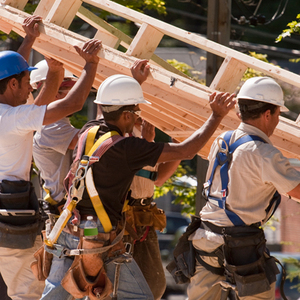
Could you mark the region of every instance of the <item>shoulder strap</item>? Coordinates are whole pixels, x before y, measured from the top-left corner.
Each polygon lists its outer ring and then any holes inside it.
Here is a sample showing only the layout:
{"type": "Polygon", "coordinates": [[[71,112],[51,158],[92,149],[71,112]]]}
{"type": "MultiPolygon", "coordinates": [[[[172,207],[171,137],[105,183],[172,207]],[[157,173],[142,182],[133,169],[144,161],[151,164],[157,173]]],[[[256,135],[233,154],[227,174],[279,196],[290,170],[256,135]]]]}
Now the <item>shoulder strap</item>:
{"type": "MultiPolygon", "coordinates": [[[[123,139],[117,131],[108,132],[103,135],[94,143],[95,137],[99,129],[99,126],[95,126],[89,130],[86,141],[85,152],[85,156],[92,157],[96,156],[99,160],[106,151],[117,142],[123,139]]],[[[93,169],[89,168],[86,175],[86,188],[89,195],[94,208],[99,219],[103,227],[105,232],[110,232],[112,229],[112,225],[108,215],[105,209],[95,186],[93,176],[92,170],[93,169]]]]}
{"type": "MultiPolygon", "coordinates": [[[[78,142],[78,148],[76,157],[74,162],[79,161],[79,166],[74,170],[71,169],[67,176],[65,180],[66,184],[68,181],[70,185],[67,190],[70,191],[73,183],[77,170],[84,168],[82,167],[90,166],[94,163],[100,160],[103,154],[112,146],[123,139],[125,138],[121,136],[116,131],[108,132],[100,137],[94,144],[96,134],[99,129],[99,126],[95,126],[86,130],[81,136],[78,142]]],[[[109,232],[112,228],[110,220],[104,208],[100,198],[95,188],[92,173],[90,173],[89,178],[90,179],[86,178],[85,185],[89,194],[94,195],[90,197],[93,205],[97,215],[105,231],[105,232],[109,232]],[[95,192],[89,192],[89,187],[94,186],[95,192]]],[[[71,201],[70,193],[68,193],[68,200],[65,206],[71,201]]],[[[86,173],[84,176],[88,176],[88,170],[92,170],[88,168],[86,173]]]]}
{"type": "Polygon", "coordinates": [[[230,145],[230,141],[233,131],[229,131],[225,133],[224,138],[219,138],[222,140],[222,144],[216,156],[213,166],[210,178],[205,184],[204,187],[206,190],[205,194],[206,194],[208,201],[218,206],[224,210],[228,217],[235,226],[241,226],[246,225],[239,216],[226,208],[226,202],[228,191],[228,181],[229,183],[228,171],[229,165],[231,161],[233,152],[241,145],[248,142],[253,141],[260,141],[266,143],[263,139],[258,136],[252,135],[246,135],[237,140],[230,145]],[[219,199],[209,196],[210,190],[215,172],[218,166],[220,166],[220,172],[222,192],[222,197],[223,198],[219,199]]]}

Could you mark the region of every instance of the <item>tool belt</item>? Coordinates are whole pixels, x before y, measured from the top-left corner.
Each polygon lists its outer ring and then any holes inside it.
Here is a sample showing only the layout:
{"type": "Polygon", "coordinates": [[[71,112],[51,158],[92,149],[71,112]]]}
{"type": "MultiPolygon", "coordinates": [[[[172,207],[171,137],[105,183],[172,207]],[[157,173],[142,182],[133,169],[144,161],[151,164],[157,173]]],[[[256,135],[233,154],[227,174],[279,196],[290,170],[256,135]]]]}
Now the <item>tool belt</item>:
{"type": "Polygon", "coordinates": [[[275,262],[275,258],[269,255],[266,246],[266,242],[263,230],[255,226],[245,226],[219,227],[195,217],[184,233],[180,238],[173,252],[174,258],[166,267],[174,278],[177,284],[189,282],[195,271],[195,261],[197,260],[201,265],[214,274],[223,275],[226,277],[226,281],[235,286],[240,297],[254,295],[265,291],[270,290],[270,284],[276,281],[276,276],[279,272],[275,262]],[[224,240],[224,244],[211,253],[199,250],[194,248],[191,241],[188,238],[198,227],[223,235],[224,240]],[[208,265],[201,257],[204,256],[218,258],[220,268],[208,265]]]}
{"type": "Polygon", "coordinates": [[[128,205],[133,206],[147,206],[151,204],[153,200],[153,197],[146,198],[142,198],[136,199],[132,197],[128,197],[130,198],[127,200],[129,200],[128,205]]]}
{"type": "Polygon", "coordinates": [[[0,187],[0,247],[5,247],[15,249],[25,249],[33,247],[36,237],[44,226],[40,212],[39,203],[33,188],[31,182],[22,180],[16,181],[2,180],[0,187]]]}
{"type": "Polygon", "coordinates": [[[225,276],[227,281],[235,285],[238,292],[239,297],[250,296],[270,290],[270,284],[276,281],[276,276],[279,272],[274,257],[270,256],[266,247],[266,242],[263,230],[254,226],[237,226],[225,228],[223,233],[224,241],[223,249],[224,257],[225,276]]]}
{"type": "MultiPolygon", "coordinates": [[[[112,293],[112,284],[108,278],[104,268],[104,263],[101,254],[86,254],[76,256],[71,266],[65,275],[61,282],[62,287],[67,291],[75,298],[81,298],[88,296],[90,300],[97,299],[103,299],[112,293]]],[[[106,238],[107,233],[101,238],[101,233],[96,240],[89,240],[84,237],[79,241],[78,249],[89,249],[102,248],[107,241],[106,238]]]]}
{"type": "Polygon", "coordinates": [[[129,226],[131,227],[135,230],[137,226],[141,227],[148,226],[152,226],[156,230],[162,231],[166,226],[166,216],[163,210],[158,208],[157,207],[156,203],[152,203],[149,205],[144,206],[140,205],[132,206],[128,206],[126,212],[126,229],[129,234],[130,234],[128,227],[129,226]]]}
{"type": "Polygon", "coordinates": [[[90,300],[103,299],[112,293],[113,289],[113,285],[107,276],[105,269],[105,262],[121,255],[126,251],[122,239],[123,235],[122,232],[117,235],[117,231],[114,230],[109,233],[99,233],[96,240],[91,240],[84,238],[86,237],[81,238],[78,247],[79,253],[75,257],[74,261],[70,268],[65,275],[61,283],[64,289],[70,293],[75,298],[83,298],[84,296],[88,296],[90,300]]]}
{"type": "MultiPolygon", "coordinates": [[[[44,245],[37,250],[34,254],[35,261],[31,263],[30,267],[35,277],[40,281],[45,281],[49,275],[51,267],[53,256],[53,254],[46,251],[44,245]]],[[[42,231],[43,238],[45,241],[46,235],[46,234],[45,230],[42,231]]]]}
{"type": "Polygon", "coordinates": [[[189,236],[199,228],[201,223],[201,218],[194,216],[192,216],[192,220],[186,230],[179,239],[177,244],[173,252],[173,260],[165,267],[170,273],[174,279],[177,284],[182,284],[190,282],[190,278],[194,275],[195,271],[195,249],[192,244],[192,241],[189,240],[189,236]]]}

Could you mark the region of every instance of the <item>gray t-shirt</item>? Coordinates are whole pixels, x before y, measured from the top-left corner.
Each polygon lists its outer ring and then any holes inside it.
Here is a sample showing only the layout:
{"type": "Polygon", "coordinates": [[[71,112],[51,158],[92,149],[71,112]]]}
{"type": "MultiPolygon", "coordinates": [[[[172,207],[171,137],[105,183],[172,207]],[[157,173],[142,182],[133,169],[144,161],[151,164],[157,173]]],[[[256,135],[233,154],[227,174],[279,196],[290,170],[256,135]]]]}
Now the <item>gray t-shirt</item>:
{"type": "Polygon", "coordinates": [[[68,149],[69,146],[72,140],[79,130],[73,127],[70,123],[68,118],[64,118],[50,125],[43,126],[41,132],[36,132],[34,136],[33,145],[33,155],[35,163],[41,173],[41,176],[44,181],[44,188],[48,189],[53,200],[59,201],[62,200],[66,192],[63,185],[63,181],[67,174],[70,168],[70,164],[72,163],[72,150],[68,149]]]}

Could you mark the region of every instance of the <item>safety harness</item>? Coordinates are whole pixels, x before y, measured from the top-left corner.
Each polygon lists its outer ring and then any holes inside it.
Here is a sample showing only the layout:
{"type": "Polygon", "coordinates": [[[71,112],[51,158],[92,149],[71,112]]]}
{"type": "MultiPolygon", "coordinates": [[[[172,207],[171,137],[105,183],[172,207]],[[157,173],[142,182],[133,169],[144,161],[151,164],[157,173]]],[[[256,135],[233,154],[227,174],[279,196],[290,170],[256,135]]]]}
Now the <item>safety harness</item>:
{"type": "MultiPolygon", "coordinates": [[[[245,224],[239,216],[235,213],[231,211],[226,208],[226,202],[228,194],[228,184],[229,180],[228,171],[229,165],[232,159],[233,152],[240,146],[245,143],[253,141],[260,141],[266,143],[263,139],[258,136],[252,135],[246,135],[240,138],[236,141],[230,145],[230,141],[233,131],[227,131],[222,139],[219,137],[217,141],[219,148],[215,159],[210,177],[204,185],[204,192],[206,197],[209,202],[223,209],[230,220],[235,226],[245,226],[245,224]],[[221,188],[222,198],[220,199],[210,196],[210,191],[214,175],[216,170],[218,166],[220,166],[221,188]],[[222,143],[220,147],[219,141],[221,139],[222,143]]],[[[279,205],[281,201],[280,194],[276,191],[266,211],[269,219],[272,216],[279,205]]],[[[259,226],[262,224],[256,224],[259,226]]]]}
{"type": "MultiPolygon", "coordinates": [[[[96,135],[99,129],[99,126],[95,126],[83,132],[78,142],[78,149],[75,161],[79,161],[79,163],[76,173],[71,169],[65,180],[65,185],[68,191],[69,189],[69,194],[66,206],[70,203],[73,194],[77,194],[76,191],[79,186],[85,185],[96,213],[103,227],[105,232],[110,232],[112,228],[112,225],[97,191],[94,183],[92,169],[90,167],[93,163],[98,162],[104,153],[112,146],[123,139],[125,138],[121,136],[115,131],[111,131],[104,134],[94,143],[96,135]],[[75,178],[79,176],[77,183],[75,178]],[[83,157],[80,161],[79,160],[81,156],[83,157]],[[84,169],[84,173],[80,171],[84,169]]],[[[84,190],[83,187],[81,195],[81,198],[84,190]]]]}

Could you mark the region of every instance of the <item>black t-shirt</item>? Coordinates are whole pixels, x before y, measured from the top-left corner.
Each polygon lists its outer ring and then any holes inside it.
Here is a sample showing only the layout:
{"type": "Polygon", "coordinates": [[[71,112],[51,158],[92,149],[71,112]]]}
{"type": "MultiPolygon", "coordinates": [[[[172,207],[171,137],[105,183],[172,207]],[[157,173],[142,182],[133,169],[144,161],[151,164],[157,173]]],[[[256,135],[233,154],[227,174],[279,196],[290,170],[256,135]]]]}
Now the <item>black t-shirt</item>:
{"type": "MultiPolygon", "coordinates": [[[[116,225],[117,221],[121,219],[122,210],[125,198],[128,192],[135,173],[145,166],[155,166],[164,146],[164,143],[158,143],[148,142],[144,139],[133,137],[127,137],[114,145],[104,153],[99,162],[94,163],[92,166],[94,182],[100,198],[107,213],[113,225],[116,225]]],[[[121,135],[119,128],[100,119],[90,121],[84,125],[79,134],[82,134],[87,128],[100,125],[95,141],[106,132],[111,131],[116,131],[121,135]]],[[[85,189],[82,200],[78,203],[77,208],[81,214],[95,214],[91,201],[85,189]]],[[[73,152],[76,156],[77,146],[73,152]]]]}

